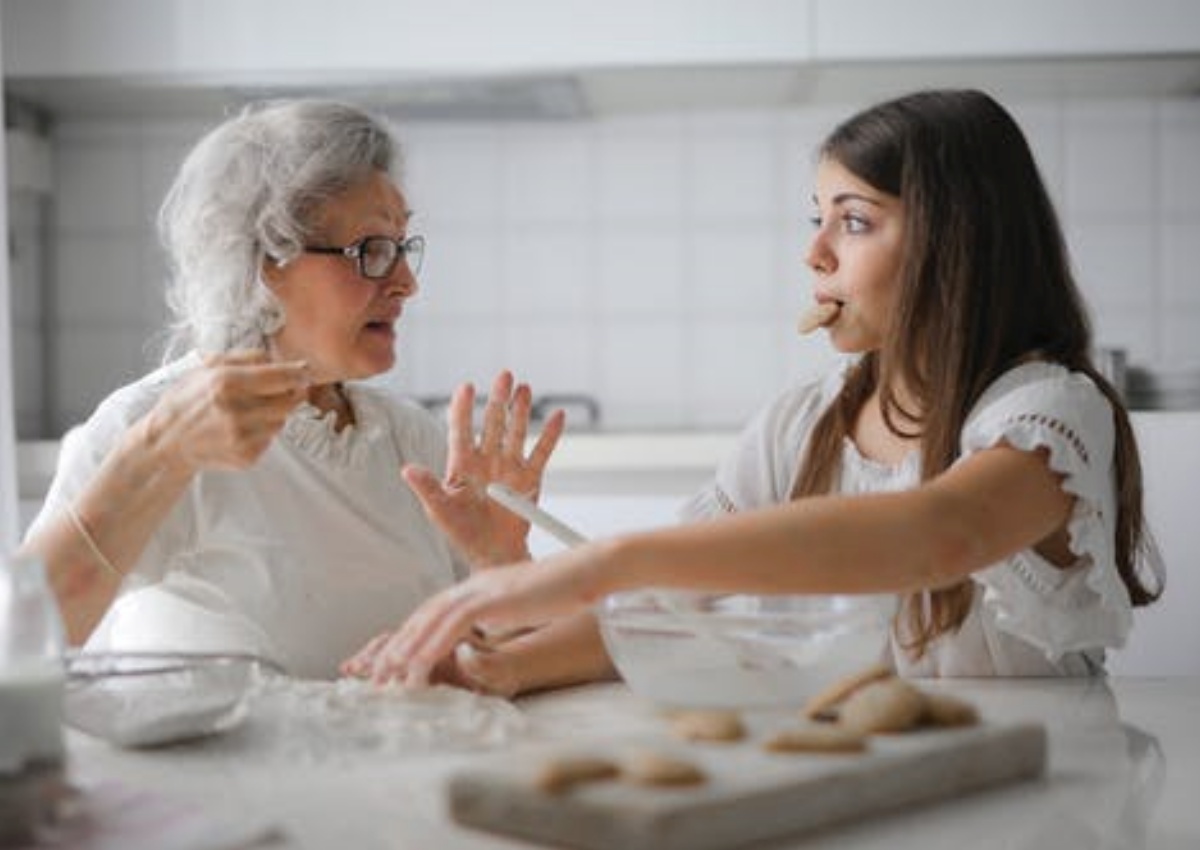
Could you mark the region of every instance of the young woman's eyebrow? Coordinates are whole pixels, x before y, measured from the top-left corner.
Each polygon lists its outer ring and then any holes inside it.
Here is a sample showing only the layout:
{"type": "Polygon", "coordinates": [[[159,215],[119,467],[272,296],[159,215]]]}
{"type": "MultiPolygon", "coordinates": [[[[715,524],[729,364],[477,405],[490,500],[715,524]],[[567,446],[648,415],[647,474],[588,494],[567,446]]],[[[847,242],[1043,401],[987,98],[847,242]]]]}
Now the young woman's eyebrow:
{"type": "MultiPolygon", "coordinates": [[[[877,206],[882,206],[882,203],[877,199],[853,192],[844,192],[834,196],[831,201],[831,205],[838,206],[850,201],[857,201],[877,206]]],[[[820,204],[818,197],[814,194],[811,198],[814,205],[819,206],[820,204]]]]}

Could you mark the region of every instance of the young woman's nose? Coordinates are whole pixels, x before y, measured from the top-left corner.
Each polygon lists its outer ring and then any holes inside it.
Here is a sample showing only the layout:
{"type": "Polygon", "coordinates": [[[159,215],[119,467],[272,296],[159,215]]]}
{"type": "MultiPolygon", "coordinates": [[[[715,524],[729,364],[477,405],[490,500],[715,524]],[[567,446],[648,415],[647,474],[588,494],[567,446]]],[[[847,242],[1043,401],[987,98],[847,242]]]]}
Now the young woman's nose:
{"type": "Polygon", "coordinates": [[[823,230],[818,230],[812,237],[804,259],[805,263],[814,271],[820,274],[830,274],[836,267],[836,260],[823,234],[823,230]]]}

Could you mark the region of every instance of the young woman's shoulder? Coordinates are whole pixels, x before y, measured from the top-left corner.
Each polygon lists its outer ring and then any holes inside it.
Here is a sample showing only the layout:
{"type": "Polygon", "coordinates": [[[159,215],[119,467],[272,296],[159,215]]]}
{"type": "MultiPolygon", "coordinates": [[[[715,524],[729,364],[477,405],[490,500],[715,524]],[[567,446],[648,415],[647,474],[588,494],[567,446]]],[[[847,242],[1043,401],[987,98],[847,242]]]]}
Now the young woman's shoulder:
{"type": "Polygon", "coordinates": [[[1086,465],[1106,469],[1114,448],[1115,432],[1112,403],[1088,375],[1068,369],[1060,364],[1037,361],[1020,365],[1003,374],[985,391],[968,416],[963,435],[963,450],[968,453],[994,444],[1002,439],[1019,447],[1056,446],[1074,455],[1086,465]]]}

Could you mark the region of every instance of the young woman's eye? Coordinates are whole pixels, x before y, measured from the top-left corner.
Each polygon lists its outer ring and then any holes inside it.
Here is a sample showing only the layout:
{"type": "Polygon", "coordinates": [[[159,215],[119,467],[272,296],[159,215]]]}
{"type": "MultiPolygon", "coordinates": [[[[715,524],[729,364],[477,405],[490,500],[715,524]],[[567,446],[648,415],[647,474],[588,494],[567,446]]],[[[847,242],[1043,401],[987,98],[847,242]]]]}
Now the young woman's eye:
{"type": "Polygon", "coordinates": [[[823,219],[818,215],[813,215],[808,219],[809,223],[814,230],[819,230],[823,223],[823,219]]]}
{"type": "Polygon", "coordinates": [[[846,232],[853,234],[864,233],[870,229],[870,222],[865,218],[856,214],[847,214],[843,217],[843,221],[846,232]]]}

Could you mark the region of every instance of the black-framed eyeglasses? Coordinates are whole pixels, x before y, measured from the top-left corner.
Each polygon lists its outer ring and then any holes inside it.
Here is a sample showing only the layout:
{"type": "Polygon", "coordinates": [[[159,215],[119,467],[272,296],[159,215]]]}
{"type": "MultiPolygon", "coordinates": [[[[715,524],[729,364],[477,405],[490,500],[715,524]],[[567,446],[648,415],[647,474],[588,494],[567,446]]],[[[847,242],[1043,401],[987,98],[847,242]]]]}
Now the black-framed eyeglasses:
{"type": "Polygon", "coordinates": [[[380,235],[365,236],[349,246],[342,247],[330,246],[305,246],[303,250],[307,253],[339,255],[355,260],[359,274],[365,278],[373,280],[387,279],[401,259],[405,260],[414,276],[421,270],[425,248],[424,236],[412,235],[402,240],[380,235]]]}

